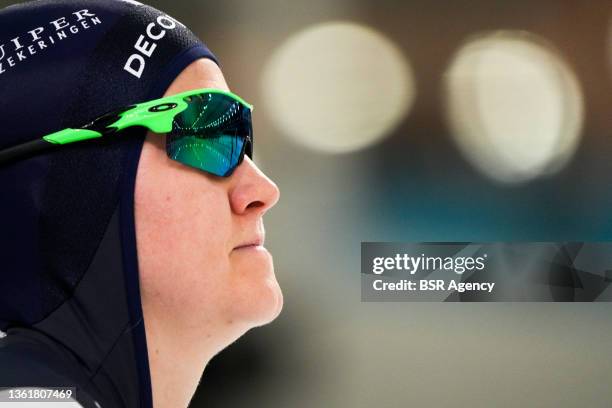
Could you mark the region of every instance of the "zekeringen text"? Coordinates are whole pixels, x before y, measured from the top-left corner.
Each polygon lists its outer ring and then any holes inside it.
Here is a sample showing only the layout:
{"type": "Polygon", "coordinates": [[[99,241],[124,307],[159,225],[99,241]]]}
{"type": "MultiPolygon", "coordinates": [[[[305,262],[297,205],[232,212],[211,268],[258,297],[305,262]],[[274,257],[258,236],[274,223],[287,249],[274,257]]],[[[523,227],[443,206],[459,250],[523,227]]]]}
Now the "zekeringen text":
{"type": "Polygon", "coordinates": [[[101,19],[87,9],[82,9],[65,16],[50,21],[46,24],[36,27],[31,27],[31,29],[6,41],[0,40],[0,76],[9,70],[13,69],[21,63],[48,49],[57,45],[65,40],[93,27],[102,23],[101,19]]]}

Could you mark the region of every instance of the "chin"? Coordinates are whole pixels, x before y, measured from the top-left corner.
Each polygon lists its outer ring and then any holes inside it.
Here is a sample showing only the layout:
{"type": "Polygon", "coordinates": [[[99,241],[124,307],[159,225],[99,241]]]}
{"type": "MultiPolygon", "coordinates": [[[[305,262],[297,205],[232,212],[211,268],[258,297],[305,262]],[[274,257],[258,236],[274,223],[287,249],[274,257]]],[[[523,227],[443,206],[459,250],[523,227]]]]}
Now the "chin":
{"type": "Polygon", "coordinates": [[[270,323],[278,317],[282,310],[283,304],[283,295],[279,285],[275,278],[273,277],[267,279],[262,283],[262,287],[258,288],[257,293],[250,305],[249,310],[245,311],[247,315],[247,320],[251,327],[255,327],[262,326],[270,323]]]}
{"type": "Polygon", "coordinates": [[[262,326],[271,322],[280,314],[283,306],[283,297],[281,289],[275,277],[272,256],[266,251],[246,251],[236,254],[233,260],[234,264],[233,279],[232,313],[234,318],[250,327],[262,326]]]}
{"type": "Polygon", "coordinates": [[[258,325],[264,325],[269,323],[276,319],[281,313],[284,301],[282,291],[278,283],[275,278],[270,278],[267,283],[269,286],[269,291],[272,292],[268,295],[269,299],[269,303],[266,308],[266,310],[262,311],[262,316],[261,320],[258,325]]]}
{"type": "Polygon", "coordinates": [[[248,281],[242,281],[239,290],[234,290],[233,300],[231,307],[231,320],[241,322],[247,330],[251,328],[265,325],[277,318],[282,310],[283,304],[283,294],[277,281],[273,274],[265,277],[259,276],[255,279],[252,275],[248,281]]]}

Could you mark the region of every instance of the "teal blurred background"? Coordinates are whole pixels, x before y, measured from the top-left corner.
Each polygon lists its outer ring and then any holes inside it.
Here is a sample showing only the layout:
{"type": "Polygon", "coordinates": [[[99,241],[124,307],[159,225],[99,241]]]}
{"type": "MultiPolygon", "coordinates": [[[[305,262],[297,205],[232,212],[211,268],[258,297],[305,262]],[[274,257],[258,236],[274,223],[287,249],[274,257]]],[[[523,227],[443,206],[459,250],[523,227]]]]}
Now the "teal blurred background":
{"type": "Polygon", "coordinates": [[[255,160],[279,186],[282,200],[266,217],[267,241],[285,298],[284,313],[271,325],[253,330],[215,358],[207,368],[191,407],[612,407],[612,306],[606,304],[518,303],[474,304],[360,303],[360,242],[369,241],[608,241],[612,239],[612,17],[611,1],[489,1],[481,0],[427,1],[351,0],[292,2],[278,0],[172,1],[147,1],[190,27],[218,56],[231,89],[255,105],[255,160]]]}

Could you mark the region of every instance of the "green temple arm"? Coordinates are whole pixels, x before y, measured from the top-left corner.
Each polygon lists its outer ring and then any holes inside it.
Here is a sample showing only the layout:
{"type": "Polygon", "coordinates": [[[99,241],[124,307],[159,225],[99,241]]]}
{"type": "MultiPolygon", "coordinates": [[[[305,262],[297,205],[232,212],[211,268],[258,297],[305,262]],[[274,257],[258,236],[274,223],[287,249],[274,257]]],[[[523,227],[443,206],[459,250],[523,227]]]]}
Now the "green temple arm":
{"type": "Polygon", "coordinates": [[[41,138],[50,143],[57,144],[61,145],[96,138],[103,137],[102,133],[96,131],[85,129],[75,129],[69,128],[45,136],[41,138]]]}

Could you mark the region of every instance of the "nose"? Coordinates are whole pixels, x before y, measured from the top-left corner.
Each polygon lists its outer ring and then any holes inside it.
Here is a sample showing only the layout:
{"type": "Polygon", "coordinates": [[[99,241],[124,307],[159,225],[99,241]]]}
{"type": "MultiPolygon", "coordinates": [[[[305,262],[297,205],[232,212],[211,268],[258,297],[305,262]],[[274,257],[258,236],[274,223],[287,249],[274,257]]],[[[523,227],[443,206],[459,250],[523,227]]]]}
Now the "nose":
{"type": "Polygon", "coordinates": [[[243,161],[235,170],[231,177],[232,183],[229,194],[232,211],[237,214],[244,214],[248,212],[254,212],[262,215],[277,203],[280,196],[280,192],[276,184],[260,170],[250,158],[245,155],[243,161]]]}

